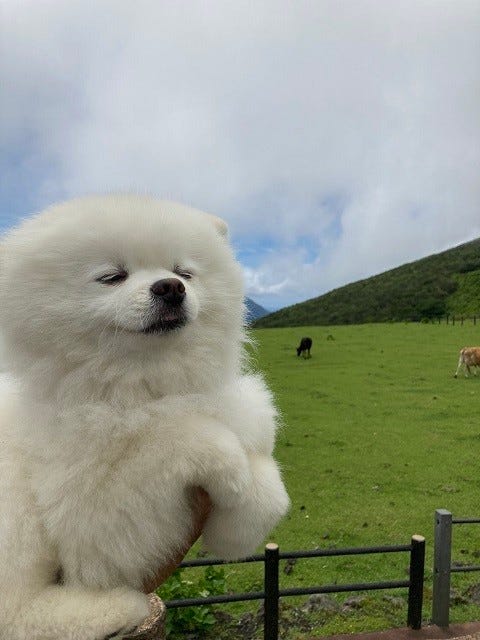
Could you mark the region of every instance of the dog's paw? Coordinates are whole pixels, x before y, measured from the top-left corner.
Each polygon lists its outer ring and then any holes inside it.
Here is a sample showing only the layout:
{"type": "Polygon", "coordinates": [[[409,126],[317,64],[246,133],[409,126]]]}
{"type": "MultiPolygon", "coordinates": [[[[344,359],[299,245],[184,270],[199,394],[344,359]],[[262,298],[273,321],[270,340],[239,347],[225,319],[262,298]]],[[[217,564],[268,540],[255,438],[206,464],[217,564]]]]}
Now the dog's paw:
{"type": "Polygon", "coordinates": [[[261,542],[262,538],[258,534],[256,528],[249,527],[245,520],[245,514],[240,509],[225,509],[215,508],[208,520],[203,531],[203,540],[207,549],[215,555],[223,559],[233,560],[245,557],[253,553],[257,545],[261,542]]]}
{"type": "Polygon", "coordinates": [[[150,614],[150,609],[148,599],[145,595],[139,592],[121,588],[110,591],[109,605],[103,613],[102,630],[99,629],[95,636],[99,640],[120,640],[129,638],[150,614]]]}
{"type": "Polygon", "coordinates": [[[289,499],[275,463],[271,458],[251,457],[251,465],[253,480],[250,489],[234,507],[224,508],[216,505],[206,524],[203,533],[203,538],[207,548],[215,554],[226,559],[234,559],[244,557],[254,552],[256,548],[276,525],[288,509],[289,499]]]}

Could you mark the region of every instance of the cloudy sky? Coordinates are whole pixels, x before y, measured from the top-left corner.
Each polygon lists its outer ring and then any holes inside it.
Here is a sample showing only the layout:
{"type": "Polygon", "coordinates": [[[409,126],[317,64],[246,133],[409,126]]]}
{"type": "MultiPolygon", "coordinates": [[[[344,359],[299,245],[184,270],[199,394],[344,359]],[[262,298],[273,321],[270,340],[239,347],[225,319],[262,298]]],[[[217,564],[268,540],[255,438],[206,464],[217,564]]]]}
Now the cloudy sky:
{"type": "Polygon", "coordinates": [[[84,194],[131,190],[184,202],[224,217],[245,272],[248,294],[270,310],[310,298],[336,287],[480,236],[480,0],[159,0],[0,0],[0,229],[56,200],[84,194]]]}

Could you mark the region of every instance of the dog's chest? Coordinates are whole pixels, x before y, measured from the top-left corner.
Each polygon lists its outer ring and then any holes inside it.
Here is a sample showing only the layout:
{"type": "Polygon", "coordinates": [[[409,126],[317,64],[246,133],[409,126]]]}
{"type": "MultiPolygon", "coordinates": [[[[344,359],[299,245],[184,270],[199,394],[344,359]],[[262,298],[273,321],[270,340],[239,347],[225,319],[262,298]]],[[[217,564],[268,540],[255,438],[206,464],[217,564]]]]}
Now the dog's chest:
{"type": "Polygon", "coordinates": [[[124,584],[139,587],[148,570],[159,566],[182,541],[182,535],[188,532],[189,512],[185,495],[185,486],[180,478],[176,477],[174,463],[167,465],[160,448],[157,452],[144,450],[145,442],[138,438],[125,438],[112,442],[102,451],[95,451],[86,445],[84,451],[58,450],[56,456],[49,455],[49,464],[42,456],[37,457],[32,466],[32,484],[38,505],[47,533],[56,547],[66,581],[104,588],[124,584]]]}

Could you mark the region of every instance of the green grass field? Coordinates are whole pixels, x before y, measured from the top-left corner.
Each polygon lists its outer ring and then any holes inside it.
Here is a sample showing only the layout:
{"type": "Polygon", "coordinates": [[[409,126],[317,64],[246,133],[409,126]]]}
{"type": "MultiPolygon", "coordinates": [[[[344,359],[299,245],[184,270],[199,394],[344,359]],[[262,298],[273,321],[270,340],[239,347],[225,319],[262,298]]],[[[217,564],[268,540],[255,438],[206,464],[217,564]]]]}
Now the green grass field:
{"type": "MultiPolygon", "coordinates": [[[[292,502],[290,513],[270,536],[284,550],[408,543],[413,533],[420,533],[427,538],[427,549],[424,618],[430,619],[434,509],[447,508],[456,516],[480,516],[480,377],[453,379],[461,346],[480,344],[480,327],[466,321],[465,325],[393,324],[254,330],[253,366],[264,372],[284,418],[275,449],[292,502]],[[297,358],[295,348],[304,334],[313,337],[312,359],[297,358]]],[[[407,578],[408,554],[390,554],[378,556],[299,560],[290,575],[281,574],[281,587],[407,578]]],[[[403,594],[395,591],[369,594],[356,612],[320,616],[311,631],[292,630],[288,638],[301,638],[406,625],[406,608],[384,596],[403,594]]],[[[479,565],[480,525],[455,526],[453,561],[479,565]]],[[[240,565],[228,568],[228,585],[232,590],[261,588],[261,571],[240,565]]],[[[451,621],[480,619],[479,606],[465,604],[452,607],[451,621]]],[[[480,582],[480,574],[453,575],[452,586],[460,594],[471,584],[480,582]]],[[[342,603],[348,595],[341,595],[337,600],[342,603]]]]}

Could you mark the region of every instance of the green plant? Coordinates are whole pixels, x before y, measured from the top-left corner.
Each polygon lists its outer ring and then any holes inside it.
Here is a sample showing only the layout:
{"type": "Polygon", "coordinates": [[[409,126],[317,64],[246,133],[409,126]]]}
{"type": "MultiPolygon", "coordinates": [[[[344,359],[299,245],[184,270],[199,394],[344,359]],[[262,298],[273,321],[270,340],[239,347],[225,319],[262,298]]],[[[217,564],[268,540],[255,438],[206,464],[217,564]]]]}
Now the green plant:
{"type": "MultiPolygon", "coordinates": [[[[226,589],[225,573],[223,567],[205,567],[204,573],[198,581],[194,582],[184,577],[184,569],[178,568],[162,586],[157,589],[157,593],[164,601],[180,599],[207,597],[225,593],[226,589]]],[[[189,632],[195,632],[196,636],[202,635],[215,624],[215,618],[209,605],[193,607],[183,607],[168,610],[166,628],[168,637],[172,637],[189,632]]]]}

